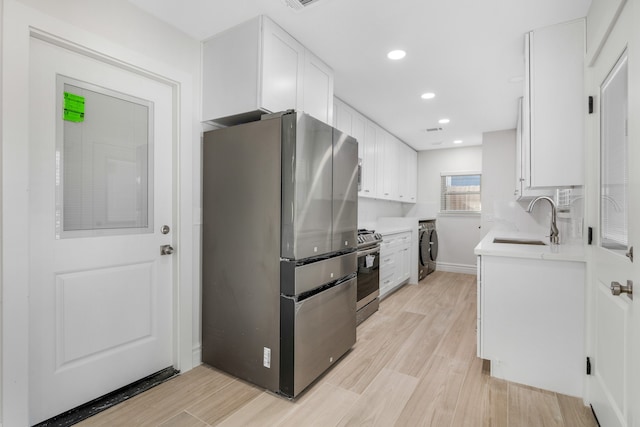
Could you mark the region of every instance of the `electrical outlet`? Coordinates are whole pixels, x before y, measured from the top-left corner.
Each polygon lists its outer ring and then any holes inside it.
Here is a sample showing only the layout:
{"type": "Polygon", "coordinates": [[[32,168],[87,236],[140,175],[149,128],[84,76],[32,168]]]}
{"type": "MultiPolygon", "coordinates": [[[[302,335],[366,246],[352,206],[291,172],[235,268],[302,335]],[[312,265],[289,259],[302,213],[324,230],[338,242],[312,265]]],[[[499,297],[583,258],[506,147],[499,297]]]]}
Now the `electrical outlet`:
{"type": "Polygon", "coordinates": [[[271,358],[271,352],[270,348],[264,347],[263,350],[263,366],[267,368],[270,368],[271,358]]]}

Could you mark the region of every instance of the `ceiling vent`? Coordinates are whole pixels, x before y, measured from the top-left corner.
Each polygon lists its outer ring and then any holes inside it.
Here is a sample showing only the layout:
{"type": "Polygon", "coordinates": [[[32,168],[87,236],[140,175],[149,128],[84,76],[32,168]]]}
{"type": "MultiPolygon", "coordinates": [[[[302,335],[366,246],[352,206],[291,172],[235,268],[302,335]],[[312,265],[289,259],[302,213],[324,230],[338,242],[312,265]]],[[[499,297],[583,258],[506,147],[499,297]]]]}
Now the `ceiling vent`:
{"type": "Polygon", "coordinates": [[[317,2],[319,0],[283,0],[285,4],[289,6],[291,8],[297,11],[301,11],[302,10],[306,7],[312,4],[317,2]]]}
{"type": "Polygon", "coordinates": [[[436,132],[441,131],[444,129],[441,127],[437,127],[433,128],[428,128],[427,127],[426,132],[436,132]]]}

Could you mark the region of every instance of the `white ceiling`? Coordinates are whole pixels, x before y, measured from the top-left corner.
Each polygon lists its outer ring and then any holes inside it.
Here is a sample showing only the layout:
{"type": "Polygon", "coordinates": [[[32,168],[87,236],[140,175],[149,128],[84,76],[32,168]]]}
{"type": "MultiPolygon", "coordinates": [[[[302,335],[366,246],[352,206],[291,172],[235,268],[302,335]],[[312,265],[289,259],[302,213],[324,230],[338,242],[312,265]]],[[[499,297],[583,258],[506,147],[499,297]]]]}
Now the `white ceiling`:
{"type": "Polygon", "coordinates": [[[335,70],[335,95],[413,147],[418,150],[453,147],[452,140],[464,140],[460,147],[480,144],[483,132],[514,128],[516,124],[517,99],[522,95],[524,67],[523,33],[536,28],[585,16],[592,0],[319,0],[298,13],[284,4],[284,0],[129,0],[134,4],[196,38],[202,40],[259,14],[266,14],[335,70]],[[404,60],[392,62],[386,58],[387,51],[401,48],[408,53],[404,60]],[[436,98],[426,101],[419,96],[426,91],[436,92],[436,98]],[[425,129],[442,126],[444,131],[427,133],[425,129]],[[439,125],[438,120],[444,117],[452,119],[448,125],[439,125]]]}

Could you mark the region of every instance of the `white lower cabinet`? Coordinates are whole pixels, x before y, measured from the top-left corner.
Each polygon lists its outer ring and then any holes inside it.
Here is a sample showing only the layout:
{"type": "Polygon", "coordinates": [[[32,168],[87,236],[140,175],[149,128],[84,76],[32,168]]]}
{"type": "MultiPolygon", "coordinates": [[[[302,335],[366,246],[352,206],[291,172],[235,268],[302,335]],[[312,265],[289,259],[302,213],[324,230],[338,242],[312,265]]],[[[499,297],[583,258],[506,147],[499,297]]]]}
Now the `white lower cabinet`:
{"type": "Polygon", "coordinates": [[[582,396],[585,373],[584,332],[584,300],[585,266],[583,262],[517,258],[483,255],[478,257],[478,356],[491,361],[491,376],[572,396],[582,396]]]}
{"type": "Polygon", "coordinates": [[[381,243],[380,254],[380,297],[389,293],[399,286],[408,281],[410,276],[411,256],[411,232],[400,232],[398,233],[383,234],[383,242],[381,243]]]}

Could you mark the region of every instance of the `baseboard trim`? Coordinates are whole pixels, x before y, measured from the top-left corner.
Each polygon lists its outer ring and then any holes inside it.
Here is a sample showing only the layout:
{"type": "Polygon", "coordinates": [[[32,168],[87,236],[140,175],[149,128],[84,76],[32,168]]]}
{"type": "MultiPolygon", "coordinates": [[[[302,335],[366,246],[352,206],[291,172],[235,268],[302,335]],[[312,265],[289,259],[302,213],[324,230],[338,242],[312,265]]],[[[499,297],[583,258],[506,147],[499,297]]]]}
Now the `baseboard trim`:
{"type": "Polygon", "coordinates": [[[197,345],[199,346],[194,347],[192,351],[192,366],[194,367],[198,366],[202,364],[202,352],[201,345],[197,345]]]}
{"type": "Polygon", "coordinates": [[[439,271],[468,274],[475,275],[477,274],[477,269],[476,265],[471,265],[451,263],[437,262],[436,270],[439,271]]]}

